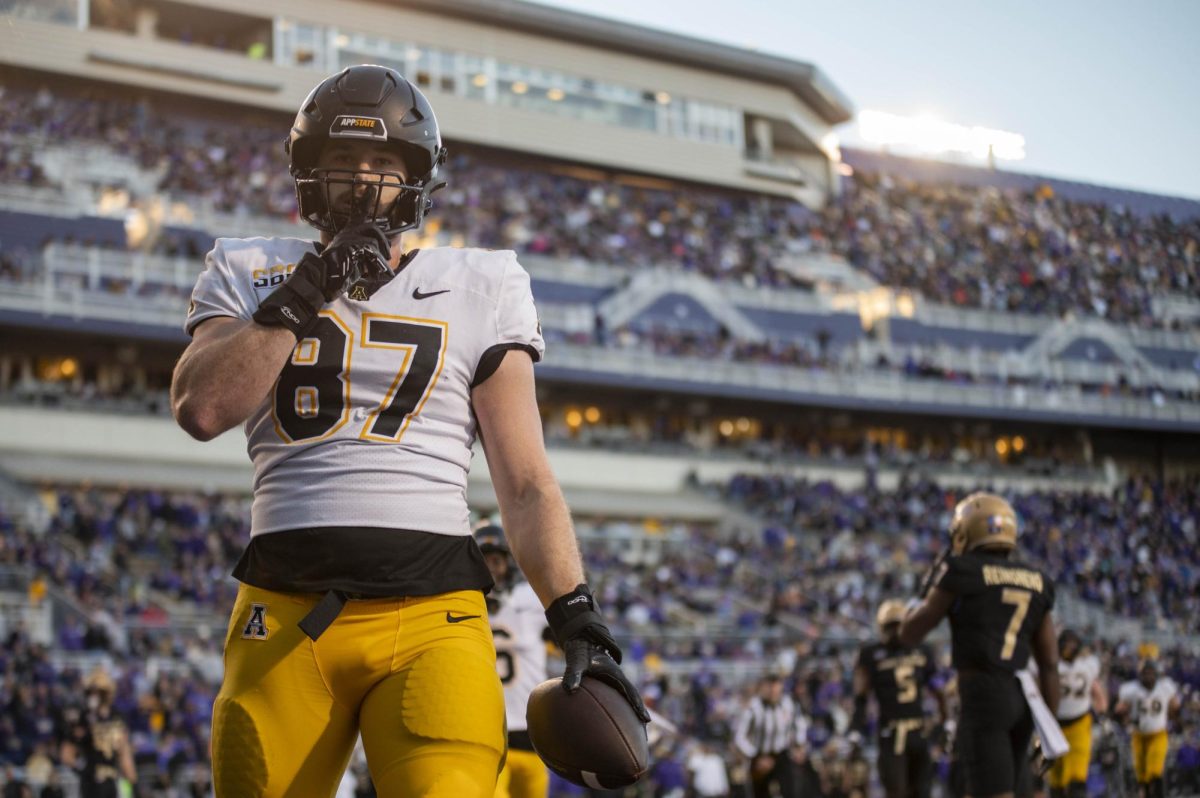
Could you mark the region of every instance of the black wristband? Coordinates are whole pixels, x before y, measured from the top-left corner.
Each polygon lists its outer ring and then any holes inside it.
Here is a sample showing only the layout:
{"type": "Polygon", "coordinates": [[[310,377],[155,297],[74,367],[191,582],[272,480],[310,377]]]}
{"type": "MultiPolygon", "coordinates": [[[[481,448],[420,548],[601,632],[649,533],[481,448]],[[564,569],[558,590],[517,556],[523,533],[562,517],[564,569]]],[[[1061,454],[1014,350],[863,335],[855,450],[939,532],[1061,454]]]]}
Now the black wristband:
{"type": "Polygon", "coordinates": [[[314,264],[305,264],[309,257],[319,261],[315,255],[306,255],[287,280],[261,302],[252,317],[255,322],[267,326],[282,326],[288,328],[299,341],[317,317],[318,313],[325,303],[325,298],[319,287],[312,282],[309,273],[314,264]]]}
{"type": "Polygon", "coordinates": [[[586,584],[580,584],[571,592],[556,599],[545,612],[548,625],[557,643],[561,646],[585,628],[594,624],[607,628],[595,606],[594,597],[586,584]]]}

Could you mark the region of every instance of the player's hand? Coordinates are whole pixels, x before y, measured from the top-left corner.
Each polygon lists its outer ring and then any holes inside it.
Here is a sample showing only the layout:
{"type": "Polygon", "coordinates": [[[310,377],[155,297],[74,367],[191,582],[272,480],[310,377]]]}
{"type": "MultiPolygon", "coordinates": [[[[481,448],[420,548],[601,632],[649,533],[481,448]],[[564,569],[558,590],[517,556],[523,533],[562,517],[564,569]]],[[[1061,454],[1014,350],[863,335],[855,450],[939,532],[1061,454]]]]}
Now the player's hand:
{"type": "Polygon", "coordinates": [[[565,669],[562,684],[569,694],[579,690],[584,674],[598,679],[622,693],[643,723],[648,723],[650,718],[639,692],[619,667],[622,653],[595,607],[591,593],[586,585],[580,584],[575,590],[556,599],[546,612],[549,627],[564,653],[565,669]]]}
{"type": "Polygon", "coordinates": [[[1030,764],[1032,771],[1035,776],[1042,777],[1053,767],[1053,761],[1045,757],[1041,744],[1040,738],[1035,735],[1030,760],[1030,764]]]}
{"type": "Polygon", "coordinates": [[[286,281],[260,303],[253,316],[254,321],[265,326],[283,326],[288,328],[298,340],[303,338],[323,306],[343,293],[349,283],[362,280],[367,298],[393,275],[388,263],[389,242],[383,232],[370,223],[356,223],[339,232],[321,254],[308,253],[303,256],[286,281]]]}
{"type": "Polygon", "coordinates": [[[762,755],[755,758],[752,764],[751,771],[752,778],[757,781],[768,775],[774,766],[775,762],[774,757],[767,755],[762,755]]]}
{"type": "Polygon", "coordinates": [[[367,221],[349,225],[337,234],[322,252],[320,257],[325,266],[321,287],[327,301],[331,301],[343,292],[348,283],[353,283],[361,279],[377,279],[391,272],[388,262],[390,254],[390,243],[385,234],[377,227],[367,221]]]}

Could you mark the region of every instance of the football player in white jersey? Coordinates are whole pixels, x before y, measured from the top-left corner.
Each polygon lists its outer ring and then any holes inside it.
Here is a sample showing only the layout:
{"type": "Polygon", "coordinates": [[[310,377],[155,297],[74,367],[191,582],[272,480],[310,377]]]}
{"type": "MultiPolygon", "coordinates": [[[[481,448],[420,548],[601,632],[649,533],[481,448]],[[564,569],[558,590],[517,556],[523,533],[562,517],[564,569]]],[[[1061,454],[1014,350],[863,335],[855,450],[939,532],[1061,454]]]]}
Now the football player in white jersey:
{"type": "Polygon", "coordinates": [[[508,737],[508,754],[497,784],[495,798],[546,798],[549,784],[548,770],[534,751],[527,729],[526,711],[530,694],[546,677],[547,660],[546,643],[547,626],[541,606],[534,591],[515,566],[501,527],[487,524],[475,530],[475,539],[497,586],[487,598],[489,618],[496,650],[496,666],[504,692],[508,737]]]}
{"type": "Polygon", "coordinates": [[[1098,658],[1085,648],[1079,634],[1070,629],[1064,629],[1059,636],[1058,642],[1060,659],[1058,665],[1061,688],[1061,695],[1057,715],[1062,730],[1070,745],[1069,753],[1054,761],[1048,776],[1052,798],[1085,798],[1087,793],[1087,775],[1091,757],[1092,741],[1092,712],[1103,713],[1107,711],[1107,695],[1100,678],[1101,666],[1098,658]]]}
{"type": "Polygon", "coordinates": [[[1180,701],[1175,683],[1168,677],[1160,675],[1158,663],[1152,659],[1145,659],[1139,664],[1138,677],[1121,685],[1114,713],[1120,718],[1128,718],[1133,722],[1132,748],[1135,773],[1142,798],[1162,798],[1165,794],[1164,770],[1168,746],[1168,721],[1179,713],[1180,701]]]}
{"type": "Polygon", "coordinates": [[[175,369],[171,407],[181,427],[203,441],[243,423],[255,469],[251,539],[233,574],[241,581],[225,644],[226,675],[213,712],[212,752],[216,796],[331,795],[360,731],[373,780],[381,796],[492,796],[504,748],[504,705],[483,596],[493,582],[471,533],[465,495],[473,442],[481,436],[513,555],[529,579],[567,663],[563,688],[577,690],[584,671],[621,689],[641,718],[648,718],[637,691],[617,666],[622,656],[590,597],[566,504],[546,459],[532,369],[544,350],[527,274],[510,251],[441,248],[405,251],[402,234],[419,226],[437,187],[445,154],[434,112],[420,91],[391,68],[360,64],[323,80],[302,103],[286,143],[301,217],[320,232],[320,242],[286,238],[218,239],[196,284],[184,329],[193,337],[175,369]]]}

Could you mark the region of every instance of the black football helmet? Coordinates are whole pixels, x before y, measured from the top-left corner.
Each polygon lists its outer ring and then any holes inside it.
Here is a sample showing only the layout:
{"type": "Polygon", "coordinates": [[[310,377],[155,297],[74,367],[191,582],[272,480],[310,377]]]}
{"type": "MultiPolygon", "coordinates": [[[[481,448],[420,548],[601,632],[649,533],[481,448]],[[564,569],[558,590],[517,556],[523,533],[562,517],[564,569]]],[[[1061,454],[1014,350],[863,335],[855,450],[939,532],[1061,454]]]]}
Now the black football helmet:
{"type": "Polygon", "coordinates": [[[1064,628],[1060,633],[1058,639],[1059,657],[1066,661],[1073,661],[1083,647],[1083,642],[1082,638],[1075,630],[1068,628],[1064,628]]]}
{"type": "Polygon", "coordinates": [[[300,216],[316,229],[334,234],[353,223],[370,222],[390,236],[421,226],[424,214],[432,208],[431,194],[446,184],[438,175],[446,155],[434,111],[424,95],[394,69],[370,64],[349,67],[321,82],[303,102],[285,145],[295,183],[300,216]],[[407,178],[399,173],[320,168],[316,164],[326,144],[338,140],[377,142],[395,148],[409,171],[407,178]],[[335,207],[331,187],[335,186],[348,187],[353,201],[345,207],[335,207]],[[383,186],[400,189],[396,197],[383,204],[383,186]]]}
{"type": "MultiPolygon", "coordinates": [[[[495,524],[487,524],[476,529],[473,534],[479,549],[482,554],[498,553],[504,555],[506,564],[503,575],[498,575],[494,570],[492,573],[497,593],[505,593],[517,580],[518,570],[502,527],[495,524]]],[[[499,606],[496,602],[497,596],[493,595],[488,598],[490,612],[495,612],[499,606]]]]}
{"type": "Polygon", "coordinates": [[[476,529],[473,534],[481,553],[497,552],[509,555],[511,554],[503,529],[498,524],[487,524],[476,529]]]}

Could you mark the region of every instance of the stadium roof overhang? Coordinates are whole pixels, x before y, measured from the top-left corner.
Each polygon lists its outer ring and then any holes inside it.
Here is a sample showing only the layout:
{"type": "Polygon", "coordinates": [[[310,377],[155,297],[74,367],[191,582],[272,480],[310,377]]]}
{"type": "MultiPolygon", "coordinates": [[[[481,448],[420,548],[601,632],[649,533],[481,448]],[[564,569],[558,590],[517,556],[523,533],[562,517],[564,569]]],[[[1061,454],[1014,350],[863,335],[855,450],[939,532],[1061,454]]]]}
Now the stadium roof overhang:
{"type": "Polygon", "coordinates": [[[518,0],[372,0],[386,5],[410,8],[495,26],[572,41],[658,60],[784,86],[793,92],[832,126],[848,121],[853,117],[853,105],[822,72],[812,64],[633,24],[518,0]]]}

